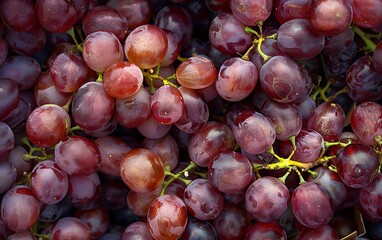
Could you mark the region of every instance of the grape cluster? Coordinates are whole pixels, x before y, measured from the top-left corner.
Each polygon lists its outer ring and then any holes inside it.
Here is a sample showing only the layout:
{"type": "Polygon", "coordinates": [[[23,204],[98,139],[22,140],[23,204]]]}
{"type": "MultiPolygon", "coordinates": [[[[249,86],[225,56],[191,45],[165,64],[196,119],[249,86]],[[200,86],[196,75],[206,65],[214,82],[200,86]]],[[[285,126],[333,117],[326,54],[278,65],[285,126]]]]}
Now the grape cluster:
{"type": "Polygon", "coordinates": [[[359,239],[382,240],[382,0],[96,0],[0,0],[0,239],[56,240],[87,239],[110,240],[154,239],[158,240],[233,239],[340,239],[355,233],[359,239]],[[358,228],[354,213],[360,215],[366,227],[366,233],[358,228]]]}

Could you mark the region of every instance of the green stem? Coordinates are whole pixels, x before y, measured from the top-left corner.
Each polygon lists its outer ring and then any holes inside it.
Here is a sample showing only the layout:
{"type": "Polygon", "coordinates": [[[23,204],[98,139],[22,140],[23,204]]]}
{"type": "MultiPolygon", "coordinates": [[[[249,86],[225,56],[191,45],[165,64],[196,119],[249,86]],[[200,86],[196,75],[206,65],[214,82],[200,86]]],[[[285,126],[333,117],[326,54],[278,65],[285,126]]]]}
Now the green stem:
{"type": "Polygon", "coordinates": [[[83,131],[83,129],[77,125],[75,127],[74,125],[71,129],[70,127],[69,134],[74,135],[76,134],[73,132],[78,131],[83,131]]]}
{"type": "Polygon", "coordinates": [[[82,46],[78,43],[78,42],[76,38],[75,31],[74,32],[74,27],[72,27],[67,33],[71,36],[76,45],[77,48],[81,53],[83,50],[82,46]]]}
{"type": "Polygon", "coordinates": [[[318,173],[309,169],[308,168],[307,172],[312,175],[313,178],[316,178],[318,175],[318,173]]]}
{"type": "Polygon", "coordinates": [[[363,30],[357,26],[353,26],[352,28],[354,33],[355,33],[363,40],[367,47],[370,51],[374,52],[376,48],[376,44],[368,38],[363,30]]]}
{"type": "Polygon", "coordinates": [[[290,167],[286,173],[281,177],[278,178],[278,180],[282,182],[284,185],[287,177],[288,177],[291,172],[292,168],[290,167]]]}
{"type": "Polygon", "coordinates": [[[98,73],[98,76],[96,82],[102,83],[103,81],[103,74],[102,73],[98,73]]]}
{"type": "Polygon", "coordinates": [[[197,167],[197,165],[192,161],[190,161],[190,164],[184,169],[178,173],[176,174],[174,174],[165,170],[165,174],[171,176],[171,178],[166,181],[164,181],[163,186],[163,187],[160,194],[161,196],[164,195],[165,192],[169,184],[170,184],[177,179],[181,180],[182,181],[187,184],[191,183],[191,179],[190,181],[183,178],[180,178],[181,175],[183,175],[187,177],[189,173],[189,171],[197,167]]]}
{"type": "Polygon", "coordinates": [[[294,169],[294,170],[297,174],[299,178],[299,183],[300,185],[306,183],[306,182],[301,173],[298,169],[294,169]]]}

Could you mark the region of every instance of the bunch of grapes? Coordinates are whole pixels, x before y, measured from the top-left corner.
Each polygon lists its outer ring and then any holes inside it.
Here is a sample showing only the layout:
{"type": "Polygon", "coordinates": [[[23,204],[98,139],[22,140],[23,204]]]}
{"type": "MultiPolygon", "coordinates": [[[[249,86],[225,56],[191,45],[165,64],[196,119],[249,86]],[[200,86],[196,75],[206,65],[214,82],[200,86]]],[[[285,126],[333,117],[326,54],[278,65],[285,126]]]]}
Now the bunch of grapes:
{"type": "Polygon", "coordinates": [[[0,239],[55,240],[115,240],[152,239],[160,240],[313,239],[333,240],[358,235],[358,239],[382,240],[382,0],[89,0],[0,0],[0,239]],[[363,230],[354,214],[365,225],[363,230]]]}

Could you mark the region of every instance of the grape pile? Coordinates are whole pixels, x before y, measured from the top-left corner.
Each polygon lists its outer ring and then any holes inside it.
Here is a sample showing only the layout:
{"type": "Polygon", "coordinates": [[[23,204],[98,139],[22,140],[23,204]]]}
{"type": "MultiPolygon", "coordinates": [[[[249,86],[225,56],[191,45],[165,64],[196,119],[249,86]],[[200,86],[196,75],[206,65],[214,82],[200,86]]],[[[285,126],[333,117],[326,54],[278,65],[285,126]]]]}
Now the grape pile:
{"type": "Polygon", "coordinates": [[[312,239],[340,239],[351,235],[361,239],[380,240],[382,234],[382,0],[60,0],[0,0],[0,239],[55,240],[113,240],[152,239],[161,240],[312,239]],[[356,214],[364,221],[366,232],[357,227],[356,214]]]}

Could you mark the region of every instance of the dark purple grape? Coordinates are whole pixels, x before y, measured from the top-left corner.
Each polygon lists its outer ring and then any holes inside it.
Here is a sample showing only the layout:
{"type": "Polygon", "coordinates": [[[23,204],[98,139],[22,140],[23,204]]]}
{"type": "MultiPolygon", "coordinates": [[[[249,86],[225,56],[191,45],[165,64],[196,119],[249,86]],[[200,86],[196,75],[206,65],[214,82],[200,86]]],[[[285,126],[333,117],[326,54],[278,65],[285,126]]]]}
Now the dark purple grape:
{"type": "Polygon", "coordinates": [[[253,173],[252,172],[252,167],[248,159],[243,155],[237,152],[222,152],[213,159],[208,168],[209,179],[213,187],[224,193],[233,193],[244,189],[251,182],[253,173]]]}
{"type": "Polygon", "coordinates": [[[352,22],[353,16],[353,12],[352,8],[351,3],[345,0],[317,0],[312,2],[312,3],[307,14],[309,22],[312,28],[318,33],[322,35],[331,36],[339,34],[347,30],[352,22]]]}
{"type": "Polygon", "coordinates": [[[291,200],[291,203],[294,215],[298,221],[300,223],[304,226],[310,228],[317,228],[323,226],[328,223],[333,218],[334,210],[333,201],[329,193],[320,185],[313,182],[309,182],[301,185],[296,188],[293,192],[291,200]]]}
{"type": "Polygon", "coordinates": [[[274,222],[256,222],[256,223],[249,227],[246,234],[245,240],[268,239],[287,239],[287,235],[283,229],[278,223],[274,222]]]}
{"type": "Polygon", "coordinates": [[[318,228],[305,228],[303,231],[299,233],[296,239],[297,240],[305,240],[316,239],[335,240],[339,240],[339,236],[337,232],[331,227],[328,225],[324,225],[318,228]]]}
{"type": "Polygon", "coordinates": [[[32,88],[35,84],[41,72],[41,68],[38,62],[34,58],[26,56],[21,56],[15,55],[7,58],[4,63],[0,67],[0,78],[8,78],[14,81],[18,85],[19,90],[23,90],[32,88]]]}
{"type": "Polygon", "coordinates": [[[250,26],[256,26],[260,22],[266,21],[272,12],[273,1],[269,0],[260,0],[256,1],[246,0],[230,0],[230,7],[232,12],[237,19],[244,24],[250,26]]]}
{"type": "Polygon", "coordinates": [[[226,204],[223,210],[219,216],[212,221],[214,227],[218,235],[218,239],[225,240],[243,239],[245,236],[247,230],[250,225],[250,219],[246,212],[240,207],[226,204]]]}
{"type": "Polygon", "coordinates": [[[55,149],[55,161],[62,170],[69,175],[89,175],[95,173],[98,169],[100,164],[101,158],[100,151],[95,142],[92,141],[84,137],[78,136],[71,136],[64,139],[58,143],[55,149]]]}
{"type": "Polygon", "coordinates": [[[186,10],[179,6],[175,5],[167,5],[160,10],[156,15],[155,20],[155,24],[162,29],[170,30],[170,31],[174,32],[180,42],[181,46],[186,46],[190,42],[193,31],[193,27],[192,22],[193,20],[190,15],[186,10]]]}
{"type": "Polygon", "coordinates": [[[382,97],[382,76],[375,71],[373,63],[372,58],[368,56],[364,56],[359,58],[351,65],[347,71],[346,76],[346,83],[349,88],[348,94],[351,99],[359,103],[367,101],[379,101],[382,97]]]}
{"type": "Polygon", "coordinates": [[[323,52],[328,55],[333,55],[338,54],[344,51],[349,47],[350,47],[353,42],[354,38],[354,32],[350,29],[352,28],[347,28],[347,29],[339,34],[332,36],[327,36],[325,39],[325,45],[323,49],[323,52]]]}
{"type": "Polygon", "coordinates": [[[378,155],[373,148],[367,145],[354,143],[356,144],[350,144],[343,148],[342,148],[337,157],[336,161],[336,165],[338,174],[343,182],[348,186],[354,188],[361,188],[365,187],[370,184],[370,183],[376,175],[378,171],[379,165],[379,159],[378,155]]]}
{"type": "Polygon", "coordinates": [[[33,2],[30,0],[21,0],[17,1],[11,0],[5,0],[0,2],[0,15],[3,21],[6,26],[14,31],[21,32],[26,31],[32,28],[36,22],[35,10],[33,2]]]}
{"type": "Polygon", "coordinates": [[[44,48],[46,41],[46,32],[37,22],[32,28],[24,32],[17,32],[7,29],[5,37],[8,43],[10,49],[19,54],[24,55],[31,56],[35,54],[44,48]]]}
{"type": "Polygon", "coordinates": [[[77,125],[83,129],[91,131],[99,129],[106,125],[111,119],[113,115],[115,106],[115,99],[107,94],[106,90],[101,83],[95,82],[88,82],[81,86],[74,96],[72,104],[72,115],[74,120],[77,125]],[[92,122],[87,118],[92,115],[92,122]]]}
{"type": "MultiPolygon", "coordinates": [[[[374,51],[372,59],[373,64],[375,71],[382,75],[382,42],[381,40],[377,45],[375,50],[374,51]]],[[[1,60],[0,62],[1,64],[1,60]]]]}
{"type": "Polygon", "coordinates": [[[47,0],[37,0],[35,6],[36,15],[39,21],[43,28],[50,32],[67,32],[71,28],[72,28],[77,19],[76,10],[74,6],[73,1],[65,0],[53,0],[55,1],[47,0]]]}
{"type": "Polygon", "coordinates": [[[260,80],[261,86],[266,95],[270,98],[278,102],[284,103],[297,102],[303,99],[308,95],[309,95],[312,89],[312,80],[308,75],[306,70],[300,66],[293,60],[290,58],[282,56],[275,56],[266,62],[260,70],[260,80]]]}
{"type": "Polygon", "coordinates": [[[0,161],[0,194],[2,194],[6,192],[15,182],[17,177],[17,173],[16,169],[10,161],[0,161]]]}
{"type": "Polygon", "coordinates": [[[137,239],[154,240],[149,231],[149,229],[146,222],[144,222],[138,221],[140,222],[135,222],[127,226],[123,232],[121,238],[121,240],[133,240],[137,239]]]}
{"type": "Polygon", "coordinates": [[[82,28],[85,34],[88,35],[94,32],[99,31],[104,31],[113,33],[121,42],[124,41],[128,33],[127,29],[128,27],[128,23],[127,19],[119,14],[118,11],[109,6],[97,6],[86,12],[86,14],[82,21],[82,28]]]}
{"type": "Polygon", "coordinates": [[[377,27],[382,24],[382,14],[378,9],[382,8],[382,2],[378,0],[355,0],[350,3],[352,3],[353,15],[353,19],[352,21],[358,26],[365,28],[372,28],[377,27]]]}
{"type": "Polygon", "coordinates": [[[156,139],[163,137],[170,131],[172,125],[171,124],[169,125],[163,124],[158,121],[151,115],[150,115],[148,119],[140,124],[137,128],[140,134],[147,138],[156,139]]]}
{"type": "Polygon", "coordinates": [[[74,216],[81,220],[82,221],[88,226],[90,230],[90,234],[92,239],[96,239],[99,238],[105,234],[108,229],[109,225],[109,213],[105,208],[101,207],[98,207],[93,209],[87,210],[82,210],[78,209],[75,213],[74,216]]]}
{"type": "Polygon", "coordinates": [[[68,191],[67,198],[76,208],[83,209],[91,209],[95,207],[100,199],[100,194],[101,190],[100,179],[98,173],[94,173],[90,175],[69,175],[69,186],[68,191]]]}
{"type": "Polygon", "coordinates": [[[323,48],[325,43],[325,39],[323,35],[316,34],[309,23],[307,19],[293,19],[286,22],[281,25],[278,31],[277,38],[277,43],[280,50],[287,55],[292,58],[297,59],[308,59],[313,57],[317,55],[321,52],[323,48]]]}
{"type": "Polygon", "coordinates": [[[2,120],[12,114],[12,113],[16,108],[18,104],[19,100],[19,90],[16,83],[12,80],[7,78],[0,78],[0,90],[1,88],[0,97],[0,120],[2,120]]]}
{"type": "Polygon", "coordinates": [[[15,144],[15,137],[13,132],[11,128],[5,123],[0,121],[0,137],[1,135],[0,142],[0,162],[4,161],[11,153],[13,148],[15,144]]]}
{"type": "Polygon", "coordinates": [[[191,160],[195,162],[199,166],[208,167],[215,156],[222,152],[227,151],[233,150],[235,141],[232,130],[228,126],[224,124],[219,122],[211,121],[201,128],[197,133],[193,134],[189,141],[188,148],[188,153],[191,160]]]}
{"type": "Polygon", "coordinates": [[[235,119],[232,126],[235,139],[238,145],[244,150],[249,153],[254,154],[259,154],[264,152],[272,146],[276,139],[276,131],[274,126],[272,122],[265,116],[262,113],[251,110],[245,110],[238,115],[235,119]]]}
{"type": "Polygon", "coordinates": [[[218,240],[218,237],[216,232],[213,226],[210,222],[197,219],[198,218],[189,217],[188,220],[185,232],[181,236],[180,240],[194,240],[198,239],[209,240],[218,240]]]}
{"type": "Polygon", "coordinates": [[[249,186],[245,195],[245,207],[248,213],[257,221],[263,222],[267,222],[278,221],[282,214],[286,211],[289,204],[290,198],[290,194],[288,188],[280,181],[274,177],[267,176],[259,178],[255,181],[249,186]]]}
{"type": "Polygon", "coordinates": [[[183,199],[185,203],[190,214],[198,219],[203,220],[211,220],[216,218],[220,214],[223,209],[224,205],[224,199],[223,194],[218,191],[212,186],[208,180],[204,179],[195,179],[188,185],[184,191],[184,195],[183,199]]]}
{"type": "Polygon", "coordinates": [[[382,136],[382,106],[375,102],[365,102],[360,104],[355,107],[351,114],[351,127],[353,131],[360,141],[368,145],[372,146],[376,144],[376,140],[382,136]]]}
{"type": "Polygon", "coordinates": [[[311,5],[311,0],[276,0],[278,1],[274,1],[274,14],[278,22],[282,24],[283,23],[287,22],[288,20],[302,18],[307,18],[307,13],[309,9],[310,3],[311,5]]]}
{"type": "Polygon", "coordinates": [[[245,32],[244,29],[245,25],[235,18],[232,13],[222,13],[214,18],[210,26],[209,33],[209,39],[213,47],[222,52],[228,54],[234,54],[242,52],[249,48],[251,44],[251,35],[245,32]]]}

